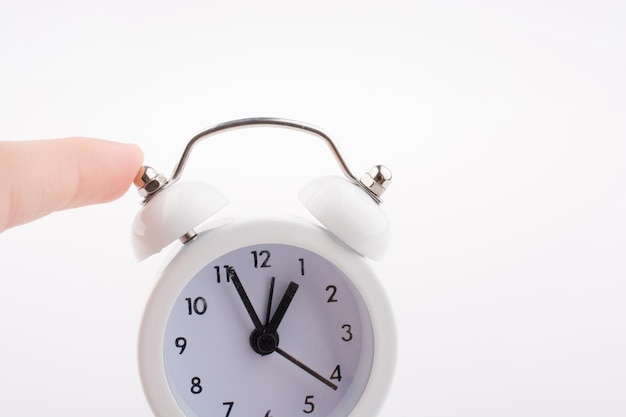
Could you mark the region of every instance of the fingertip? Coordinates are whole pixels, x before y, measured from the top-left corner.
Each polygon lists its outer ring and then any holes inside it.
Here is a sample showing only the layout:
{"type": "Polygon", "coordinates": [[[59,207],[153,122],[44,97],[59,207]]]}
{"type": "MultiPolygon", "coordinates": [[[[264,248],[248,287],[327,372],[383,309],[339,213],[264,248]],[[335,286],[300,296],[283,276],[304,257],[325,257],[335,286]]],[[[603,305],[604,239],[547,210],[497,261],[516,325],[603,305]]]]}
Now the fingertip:
{"type": "Polygon", "coordinates": [[[121,147],[120,152],[121,158],[119,162],[119,167],[121,179],[121,184],[126,189],[134,180],[144,160],[144,155],[142,150],[138,145],[131,143],[120,143],[121,147]]]}
{"type": "Polygon", "coordinates": [[[79,184],[75,193],[65,208],[108,202],[117,199],[126,193],[133,181],[143,161],[143,152],[137,144],[107,141],[98,139],[91,139],[77,138],[83,146],[83,151],[77,153],[79,158],[78,162],[79,184]]]}
{"type": "Polygon", "coordinates": [[[137,145],[87,138],[69,138],[63,139],[18,142],[0,142],[0,231],[30,221],[54,211],[111,201],[120,197],[127,191],[143,161],[143,152],[137,145]]]}
{"type": "Polygon", "coordinates": [[[108,201],[116,199],[125,194],[134,180],[143,162],[144,158],[143,152],[138,145],[130,143],[119,144],[121,149],[118,152],[118,158],[116,166],[117,171],[117,175],[113,176],[112,192],[108,201]]]}

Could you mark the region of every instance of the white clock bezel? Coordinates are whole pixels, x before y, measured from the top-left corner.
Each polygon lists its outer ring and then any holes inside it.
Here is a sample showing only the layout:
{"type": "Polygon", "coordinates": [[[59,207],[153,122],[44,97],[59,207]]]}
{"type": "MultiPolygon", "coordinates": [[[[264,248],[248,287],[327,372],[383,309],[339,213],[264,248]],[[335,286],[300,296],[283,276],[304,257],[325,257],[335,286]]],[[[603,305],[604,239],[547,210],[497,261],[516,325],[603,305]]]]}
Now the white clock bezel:
{"type": "Polygon", "coordinates": [[[186,417],[180,409],[169,388],[165,372],[163,349],[164,333],[171,309],[178,295],[193,276],[210,261],[238,248],[263,243],[276,243],[298,246],[316,253],[338,266],[349,278],[362,297],[369,312],[374,338],[374,354],[371,375],[362,396],[349,417],[370,417],[376,414],[383,403],[392,380],[396,353],[396,336],[391,308],[379,281],[365,259],[336,238],[327,230],[297,218],[265,218],[241,219],[222,223],[198,234],[194,241],[183,246],[162,272],[146,306],[139,335],[139,370],[144,391],[155,417],[186,417]]]}

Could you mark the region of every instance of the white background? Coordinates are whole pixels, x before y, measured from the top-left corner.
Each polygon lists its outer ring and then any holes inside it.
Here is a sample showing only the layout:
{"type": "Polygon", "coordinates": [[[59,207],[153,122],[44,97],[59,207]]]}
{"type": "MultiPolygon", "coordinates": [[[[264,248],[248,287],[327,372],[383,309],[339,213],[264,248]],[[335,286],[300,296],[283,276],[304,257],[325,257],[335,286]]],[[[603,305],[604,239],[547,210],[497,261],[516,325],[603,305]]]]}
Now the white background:
{"type": "MultiPolygon", "coordinates": [[[[307,121],[331,132],[356,172],[382,162],[393,170],[395,181],[383,205],[395,226],[394,245],[388,257],[376,266],[394,307],[399,335],[399,367],[382,416],[626,416],[626,79],[626,3],[618,1],[450,2],[294,1],[184,2],[142,1],[0,1],[0,138],[10,140],[82,135],[139,143],[149,164],[169,175],[189,137],[201,129],[224,120],[253,116],[274,116],[307,121]]],[[[130,223],[140,205],[133,190],[115,203],[60,213],[0,234],[0,416],[150,416],[136,372],[136,337],[142,310],[162,261],[158,256],[138,265],[132,257],[129,240],[130,223]]],[[[209,180],[233,201],[225,215],[262,206],[305,215],[295,196],[299,187],[318,175],[341,174],[322,143],[290,131],[264,129],[239,132],[200,145],[183,178],[209,180]]]]}

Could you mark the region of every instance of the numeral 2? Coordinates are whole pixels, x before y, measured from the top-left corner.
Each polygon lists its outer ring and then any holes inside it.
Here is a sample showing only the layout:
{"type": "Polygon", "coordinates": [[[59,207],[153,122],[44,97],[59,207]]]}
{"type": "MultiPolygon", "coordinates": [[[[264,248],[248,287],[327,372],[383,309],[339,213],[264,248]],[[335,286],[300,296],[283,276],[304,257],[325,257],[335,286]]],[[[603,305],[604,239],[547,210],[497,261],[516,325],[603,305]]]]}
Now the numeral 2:
{"type": "Polygon", "coordinates": [[[327,300],[328,303],[335,302],[339,301],[335,298],[337,291],[337,287],[333,285],[330,285],[326,287],[326,291],[331,293],[327,300]]]}

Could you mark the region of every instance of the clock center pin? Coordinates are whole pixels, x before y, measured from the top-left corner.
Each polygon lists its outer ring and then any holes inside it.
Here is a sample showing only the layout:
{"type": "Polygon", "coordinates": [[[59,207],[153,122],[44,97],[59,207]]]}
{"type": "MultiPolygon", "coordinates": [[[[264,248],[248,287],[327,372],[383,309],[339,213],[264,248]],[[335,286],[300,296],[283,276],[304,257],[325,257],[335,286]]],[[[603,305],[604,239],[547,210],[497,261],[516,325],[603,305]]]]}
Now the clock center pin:
{"type": "Polygon", "coordinates": [[[258,332],[255,328],[250,336],[250,343],[253,350],[263,356],[273,353],[278,346],[279,338],[277,332],[258,332]]]}

